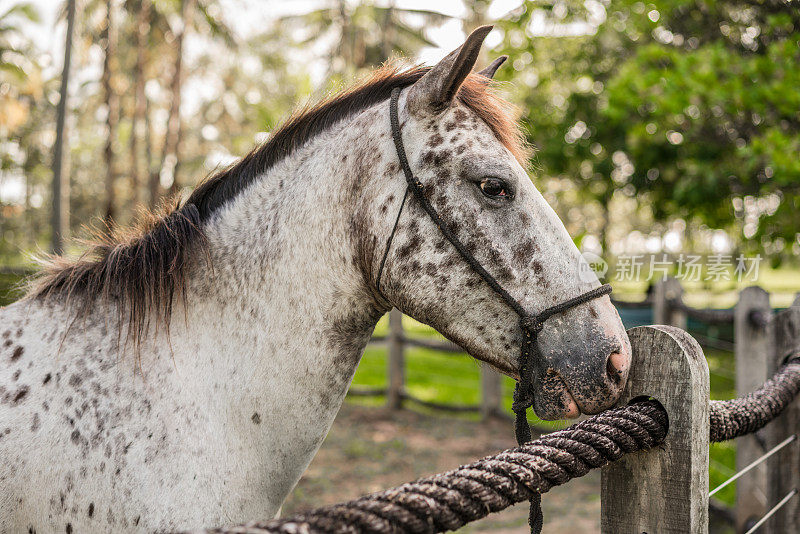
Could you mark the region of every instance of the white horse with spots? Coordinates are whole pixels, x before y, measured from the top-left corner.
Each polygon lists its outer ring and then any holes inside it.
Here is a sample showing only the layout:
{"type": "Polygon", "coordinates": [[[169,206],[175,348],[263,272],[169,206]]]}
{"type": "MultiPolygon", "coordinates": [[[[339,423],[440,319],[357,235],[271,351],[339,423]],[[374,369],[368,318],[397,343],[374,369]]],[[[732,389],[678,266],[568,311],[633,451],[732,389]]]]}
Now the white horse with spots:
{"type": "MultiPolygon", "coordinates": [[[[599,285],[597,280],[580,279],[581,255],[522,167],[526,158],[515,122],[487,80],[501,61],[479,74],[469,74],[488,28],[482,28],[433,68],[381,69],[367,82],[287,121],[264,146],[199,187],[184,205],[150,221],[135,238],[99,244],[79,261],[55,259],[28,297],[0,311],[0,524],[1,532],[136,532],[216,526],[272,517],[306,468],[333,422],[376,322],[392,305],[439,330],[479,359],[515,377],[521,339],[518,318],[465,264],[412,197],[407,197],[377,290],[376,275],[406,188],[390,133],[388,98],[392,88],[401,87],[399,114],[407,155],[428,197],[451,230],[521,304],[534,313],[599,285]]],[[[540,335],[541,359],[533,365],[537,413],[547,419],[596,412],[615,403],[627,372],[630,349],[622,323],[607,296],[551,318],[540,335]]]]}

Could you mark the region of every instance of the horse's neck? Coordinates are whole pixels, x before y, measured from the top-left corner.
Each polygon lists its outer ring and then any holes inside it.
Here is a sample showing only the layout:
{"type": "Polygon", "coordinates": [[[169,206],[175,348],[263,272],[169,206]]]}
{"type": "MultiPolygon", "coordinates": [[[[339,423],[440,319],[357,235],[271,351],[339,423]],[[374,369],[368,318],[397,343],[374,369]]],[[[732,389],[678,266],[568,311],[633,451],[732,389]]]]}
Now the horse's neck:
{"type": "Polygon", "coordinates": [[[274,167],[221,210],[207,225],[211,269],[200,266],[191,276],[186,321],[177,310],[172,346],[187,359],[186,366],[201,389],[213,389],[216,403],[229,412],[242,405],[241,422],[251,426],[250,418],[277,433],[284,431],[289,441],[275,437],[264,447],[280,450],[288,445],[304,448],[301,463],[310,459],[338,411],[363,350],[379,317],[384,312],[367,286],[358,236],[353,236],[354,204],[364,199],[355,185],[363,178],[342,164],[342,147],[353,141],[346,128],[325,135],[274,167]]]}

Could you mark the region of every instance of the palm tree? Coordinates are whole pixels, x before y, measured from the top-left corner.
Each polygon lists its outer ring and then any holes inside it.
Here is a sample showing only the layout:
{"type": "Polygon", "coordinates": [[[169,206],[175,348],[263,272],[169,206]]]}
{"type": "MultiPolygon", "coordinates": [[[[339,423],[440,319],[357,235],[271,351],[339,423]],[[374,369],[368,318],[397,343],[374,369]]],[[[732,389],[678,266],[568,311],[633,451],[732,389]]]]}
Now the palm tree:
{"type": "Polygon", "coordinates": [[[446,15],[432,10],[397,8],[392,1],[387,7],[378,6],[371,2],[363,2],[351,7],[346,0],[333,0],[325,7],[303,14],[286,16],[279,19],[282,25],[290,25],[307,32],[308,37],[298,42],[297,46],[307,46],[318,40],[328,40],[332,32],[335,36],[335,47],[328,52],[330,57],[329,77],[340,77],[349,76],[360,70],[380,64],[394,53],[413,57],[423,46],[437,46],[425,36],[425,27],[441,25],[450,18],[446,15]],[[424,22],[421,28],[405,22],[406,16],[420,17],[424,22]]]}
{"type": "Polygon", "coordinates": [[[181,120],[180,115],[181,91],[183,72],[183,44],[186,33],[191,23],[191,19],[194,14],[195,0],[181,0],[180,23],[174,30],[176,54],[170,86],[170,109],[163,154],[162,173],[166,170],[167,175],[171,175],[172,181],[168,191],[173,195],[178,189],[178,170],[180,157],[181,135],[181,120]]]}
{"type": "Polygon", "coordinates": [[[107,226],[112,226],[115,213],[115,153],[114,148],[119,117],[119,99],[113,84],[113,79],[116,63],[116,8],[114,0],[106,0],[106,21],[101,38],[105,46],[102,82],[107,113],[106,117],[107,135],[104,152],[106,167],[105,192],[105,208],[104,219],[107,226]]]}
{"type": "MultiPolygon", "coordinates": [[[[172,181],[169,187],[169,193],[174,194],[179,190],[180,184],[178,171],[181,159],[180,155],[182,139],[182,123],[180,115],[181,99],[181,89],[184,76],[183,53],[183,46],[186,35],[196,24],[200,20],[204,21],[212,36],[220,39],[230,46],[234,44],[233,33],[224,23],[222,19],[215,17],[209,7],[215,1],[211,0],[180,0],[180,13],[179,22],[171,30],[175,37],[175,53],[173,69],[170,84],[170,104],[169,115],[159,171],[159,177],[165,176],[172,181]]],[[[158,182],[152,183],[150,204],[155,205],[158,200],[158,182]]]]}
{"type": "Polygon", "coordinates": [[[145,126],[147,105],[145,91],[145,68],[147,51],[150,11],[150,0],[137,0],[134,4],[134,29],[136,48],[136,60],[133,73],[134,81],[134,99],[130,138],[131,178],[131,185],[132,195],[131,202],[133,208],[140,203],[140,190],[143,183],[140,150],[140,142],[144,135],[143,130],[145,126]]]}
{"type": "Polygon", "coordinates": [[[9,73],[19,80],[23,80],[26,76],[26,71],[19,65],[25,62],[25,53],[12,43],[10,37],[19,35],[19,29],[16,27],[11,19],[15,17],[20,17],[31,22],[39,22],[40,18],[38,12],[32,4],[26,3],[21,3],[12,6],[0,15],[0,71],[9,73]]]}
{"type": "MultiPolygon", "coordinates": [[[[14,19],[22,19],[31,22],[39,22],[39,14],[31,4],[20,3],[12,6],[0,15],[0,84],[7,89],[0,97],[0,135],[3,139],[14,138],[23,146],[22,134],[26,132],[25,124],[30,122],[34,100],[41,100],[42,90],[40,67],[35,60],[36,56],[27,44],[14,19]]],[[[6,153],[0,153],[0,168],[4,171],[17,166],[6,153]]],[[[5,236],[10,220],[5,213],[0,218],[0,235],[5,236]]],[[[22,175],[25,180],[25,208],[29,203],[30,182],[24,171],[22,175]]],[[[3,171],[0,175],[0,187],[6,175],[3,171]]],[[[24,229],[32,225],[23,225],[24,229]]],[[[0,210],[5,211],[1,205],[0,210]]]]}
{"type": "Polygon", "coordinates": [[[63,254],[63,245],[65,234],[69,228],[69,181],[65,179],[62,172],[63,154],[63,148],[65,136],[66,103],[68,96],[68,88],[71,59],[73,33],[75,14],[75,0],[67,0],[66,12],[67,16],[67,25],[65,41],[65,49],[60,88],[60,97],[57,109],[56,140],[54,145],[53,176],[52,251],[56,254],[63,254]]]}

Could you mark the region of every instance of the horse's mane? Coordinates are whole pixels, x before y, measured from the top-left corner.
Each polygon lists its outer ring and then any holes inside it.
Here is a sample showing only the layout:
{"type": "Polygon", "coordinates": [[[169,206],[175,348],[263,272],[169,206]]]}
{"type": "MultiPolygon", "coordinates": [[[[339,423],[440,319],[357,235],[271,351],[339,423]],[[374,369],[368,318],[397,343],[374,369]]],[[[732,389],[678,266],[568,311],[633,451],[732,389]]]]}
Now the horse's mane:
{"type": "MultiPolygon", "coordinates": [[[[148,329],[152,310],[156,313],[155,319],[168,329],[174,300],[184,295],[187,270],[194,258],[207,255],[203,225],[219,208],[232,199],[267,170],[325,130],[365,109],[388,99],[393,88],[412,85],[428,71],[429,67],[414,67],[402,70],[390,63],[376,70],[362,83],[294,113],[270,136],[266,143],[254,149],[240,161],[203,181],[182,205],[176,201],[170,202],[160,213],[146,212],[134,229],[96,232],[86,253],[75,261],[54,255],[46,259],[42,271],[33,279],[27,298],[43,298],[63,294],[69,302],[78,301],[83,314],[89,312],[95,297],[116,302],[120,325],[127,323],[129,336],[138,342],[148,329]]],[[[524,166],[528,156],[526,146],[511,106],[499,97],[484,77],[472,73],[459,90],[458,98],[478,115],[524,166]]]]}

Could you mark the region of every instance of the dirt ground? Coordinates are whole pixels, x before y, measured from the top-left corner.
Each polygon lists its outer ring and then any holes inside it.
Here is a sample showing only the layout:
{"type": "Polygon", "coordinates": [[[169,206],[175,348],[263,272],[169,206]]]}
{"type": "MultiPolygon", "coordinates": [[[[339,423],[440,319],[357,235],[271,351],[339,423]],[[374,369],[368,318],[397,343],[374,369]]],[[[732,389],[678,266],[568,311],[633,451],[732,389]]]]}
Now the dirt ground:
{"type": "MultiPolygon", "coordinates": [[[[428,415],[410,411],[390,412],[382,408],[372,408],[345,403],[321,449],[283,507],[283,515],[318,506],[338,502],[414,480],[419,477],[454,468],[484,456],[514,446],[513,426],[510,421],[475,422],[438,415],[428,415]]],[[[598,471],[543,494],[544,533],[570,534],[599,532],[600,510],[600,475],[598,471]]],[[[523,503],[465,527],[460,532],[527,533],[527,504],[523,503]]]]}

